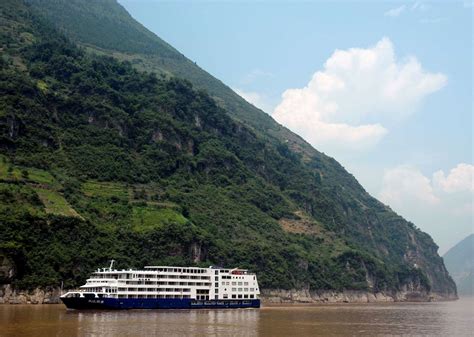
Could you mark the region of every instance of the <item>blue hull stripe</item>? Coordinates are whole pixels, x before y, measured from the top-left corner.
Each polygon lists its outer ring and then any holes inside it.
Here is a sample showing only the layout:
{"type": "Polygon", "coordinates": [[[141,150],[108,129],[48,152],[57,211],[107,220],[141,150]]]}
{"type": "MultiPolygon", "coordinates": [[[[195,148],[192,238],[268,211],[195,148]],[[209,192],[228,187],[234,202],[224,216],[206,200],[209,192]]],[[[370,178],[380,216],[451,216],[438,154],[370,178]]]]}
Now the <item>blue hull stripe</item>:
{"type": "Polygon", "coordinates": [[[75,309],[192,309],[215,308],[260,308],[260,299],[238,300],[205,300],[183,299],[159,299],[119,298],[60,298],[68,308],[75,309]]]}

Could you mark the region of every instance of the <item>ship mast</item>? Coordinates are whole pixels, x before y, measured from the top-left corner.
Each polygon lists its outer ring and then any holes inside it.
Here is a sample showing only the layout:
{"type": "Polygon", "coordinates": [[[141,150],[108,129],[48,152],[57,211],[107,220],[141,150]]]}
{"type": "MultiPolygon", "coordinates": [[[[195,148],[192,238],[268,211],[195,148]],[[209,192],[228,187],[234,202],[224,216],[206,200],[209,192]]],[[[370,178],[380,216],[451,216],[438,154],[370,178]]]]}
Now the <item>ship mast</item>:
{"type": "Polygon", "coordinates": [[[109,271],[112,271],[113,265],[115,261],[115,260],[112,259],[110,262],[109,271]]]}

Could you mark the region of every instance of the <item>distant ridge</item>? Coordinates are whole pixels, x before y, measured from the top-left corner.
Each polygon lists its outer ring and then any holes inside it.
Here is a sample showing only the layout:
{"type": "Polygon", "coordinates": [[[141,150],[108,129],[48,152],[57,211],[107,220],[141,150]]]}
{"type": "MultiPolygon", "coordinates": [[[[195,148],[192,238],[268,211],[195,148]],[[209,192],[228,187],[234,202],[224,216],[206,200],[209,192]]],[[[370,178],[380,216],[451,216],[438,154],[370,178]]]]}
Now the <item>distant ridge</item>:
{"type": "Polygon", "coordinates": [[[457,285],[459,295],[464,296],[474,296],[474,234],[470,234],[445,253],[443,257],[446,267],[453,278],[457,285]]]}

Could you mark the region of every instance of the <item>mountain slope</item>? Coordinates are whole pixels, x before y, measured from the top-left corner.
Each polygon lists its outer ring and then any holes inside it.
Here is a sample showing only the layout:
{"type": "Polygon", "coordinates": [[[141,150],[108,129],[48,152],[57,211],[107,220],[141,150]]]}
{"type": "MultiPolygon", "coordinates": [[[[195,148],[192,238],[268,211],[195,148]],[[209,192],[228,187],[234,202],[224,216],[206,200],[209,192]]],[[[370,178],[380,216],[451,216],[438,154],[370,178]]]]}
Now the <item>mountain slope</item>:
{"type": "Polygon", "coordinates": [[[197,88],[207,90],[215,99],[235,117],[255,128],[271,129],[275,132],[287,133],[265,113],[257,109],[236,94],[232,90],[200,68],[168,44],[134,20],[124,8],[114,0],[84,1],[85,0],[57,1],[30,0],[31,4],[51,21],[61,31],[75,41],[97,53],[105,53],[131,62],[139,69],[189,79],[197,88]]]}
{"type": "Polygon", "coordinates": [[[451,248],[443,257],[447,268],[457,285],[458,293],[465,296],[474,296],[474,234],[471,234],[451,248]]]}
{"type": "Polygon", "coordinates": [[[429,294],[446,298],[455,296],[456,291],[431,238],[372,197],[334,160],[312,149],[299,138],[279,126],[268,116],[246,103],[219,82],[212,78],[130,18],[115,1],[28,1],[29,6],[18,0],[6,0],[1,5],[2,24],[1,31],[2,54],[0,86],[1,191],[0,253],[13,273],[4,273],[3,282],[14,282],[21,287],[56,285],[63,279],[70,285],[78,284],[89,271],[113,256],[126,266],[156,263],[240,265],[257,270],[264,288],[358,289],[429,294]],[[162,72],[168,75],[161,78],[134,70],[130,63],[121,63],[112,58],[97,55],[97,50],[121,58],[150,56],[150,72],[155,72],[160,59],[173,59],[176,71],[165,61],[162,72]],[[199,88],[202,80],[213,97],[170,75],[184,76],[199,88]],[[82,46],[88,45],[84,51],[60,35],[57,29],[82,46]],[[234,100],[212,91],[213,84],[222,92],[229,91],[234,100]],[[99,36],[87,38],[94,33],[84,28],[102,27],[99,36]],[[281,132],[286,132],[293,141],[286,142],[281,132]],[[75,26],[66,17],[74,17],[75,26]],[[189,74],[199,73],[198,80],[189,74]]]}

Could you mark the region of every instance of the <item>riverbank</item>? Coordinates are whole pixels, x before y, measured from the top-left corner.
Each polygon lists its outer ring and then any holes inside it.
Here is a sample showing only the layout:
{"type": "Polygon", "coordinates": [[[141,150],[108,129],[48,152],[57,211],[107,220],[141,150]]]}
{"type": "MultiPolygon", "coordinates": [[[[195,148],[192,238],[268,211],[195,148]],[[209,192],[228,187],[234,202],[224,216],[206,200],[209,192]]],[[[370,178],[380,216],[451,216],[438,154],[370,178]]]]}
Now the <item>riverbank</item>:
{"type": "MultiPolygon", "coordinates": [[[[427,302],[457,300],[456,296],[444,296],[435,293],[407,291],[389,292],[378,292],[374,293],[366,291],[355,290],[335,291],[311,291],[306,289],[298,290],[267,289],[262,291],[261,298],[263,304],[321,303],[350,303],[405,302],[427,302]]],[[[60,299],[61,291],[60,287],[43,289],[38,288],[30,291],[13,289],[11,285],[0,285],[0,304],[54,304],[61,303],[60,299]]]]}
{"type": "Polygon", "coordinates": [[[53,287],[45,289],[37,288],[33,290],[17,290],[13,288],[9,283],[5,285],[0,285],[0,304],[57,304],[62,302],[60,300],[61,290],[59,287],[55,288],[53,287]]]}
{"type": "Polygon", "coordinates": [[[422,291],[403,291],[381,292],[373,292],[357,290],[332,291],[324,290],[317,290],[313,291],[305,289],[301,290],[277,290],[274,289],[270,290],[262,290],[261,298],[264,303],[272,304],[299,303],[375,303],[379,302],[383,303],[390,302],[423,302],[446,301],[458,300],[457,296],[433,293],[422,291]]]}

